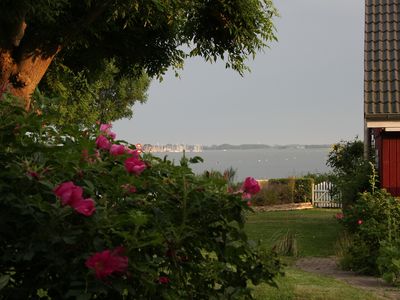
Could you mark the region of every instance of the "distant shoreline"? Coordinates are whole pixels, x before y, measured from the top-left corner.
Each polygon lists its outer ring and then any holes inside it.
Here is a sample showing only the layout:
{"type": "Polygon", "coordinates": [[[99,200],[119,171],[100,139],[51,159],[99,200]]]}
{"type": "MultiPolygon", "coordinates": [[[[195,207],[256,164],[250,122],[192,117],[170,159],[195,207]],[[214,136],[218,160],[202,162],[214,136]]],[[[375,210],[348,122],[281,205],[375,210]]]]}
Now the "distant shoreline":
{"type": "Polygon", "coordinates": [[[303,144],[276,145],[256,144],[243,144],[237,145],[227,144],[213,145],[209,146],[201,145],[175,144],[157,145],[145,144],[142,148],[143,152],[164,153],[197,153],[207,151],[217,151],[240,150],[270,150],[268,149],[277,150],[301,150],[324,149],[331,149],[332,146],[328,144],[303,144]]]}
{"type": "Polygon", "coordinates": [[[236,145],[226,144],[222,144],[220,145],[202,146],[203,151],[204,150],[247,150],[270,149],[327,149],[331,148],[331,145],[327,144],[306,144],[304,145],[300,144],[278,145],[255,144],[246,144],[236,145]]]}

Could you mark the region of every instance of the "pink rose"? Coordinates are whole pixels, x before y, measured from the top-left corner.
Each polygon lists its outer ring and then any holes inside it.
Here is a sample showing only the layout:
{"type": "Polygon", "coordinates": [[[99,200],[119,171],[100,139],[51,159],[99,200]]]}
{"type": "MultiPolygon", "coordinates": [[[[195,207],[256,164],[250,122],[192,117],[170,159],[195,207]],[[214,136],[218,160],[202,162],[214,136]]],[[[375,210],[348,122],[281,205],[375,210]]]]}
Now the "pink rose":
{"type": "Polygon", "coordinates": [[[128,266],[128,257],[123,255],[124,249],[123,247],[118,247],[113,250],[107,250],[100,252],[96,253],[88,258],[85,263],[86,267],[95,271],[97,278],[101,280],[114,273],[126,273],[128,266]]]}
{"type": "Polygon", "coordinates": [[[89,153],[87,149],[84,149],[82,150],[81,159],[85,161],[89,161],[89,153]]]}
{"type": "Polygon", "coordinates": [[[168,277],[164,276],[160,276],[158,280],[159,283],[162,284],[167,284],[171,281],[170,280],[168,277]]]}
{"type": "Polygon", "coordinates": [[[27,175],[33,178],[33,179],[40,180],[40,176],[37,172],[31,171],[27,171],[27,175]]]}
{"type": "Polygon", "coordinates": [[[89,151],[87,149],[83,149],[82,152],[82,160],[90,164],[92,164],[96,162],[96,160],[100,159],[100,154],[98,150],[96,149],[92,155],[89,155],[89,151]]]}
{"type": "Polygon", "coordinates": [[[244,193],[246,192],[242,193],[242,198],[243,200],[247,200],[251,199],[251,194],[249,193],[244,193]]]}
{"type": "Polygon", "coordinates": [[[100,131],[105,133],[107,134],[110,130],[112,128],[112,124],[101,124],[100,127],[100,131]]]}
{"type": "Polygon", "coordinates": [[[56,187],[53,191],[57,197],[60,197],[62,205],[68,205],[75,209],[77,212],[86,216],[91,216],[95,210],[95,204],[92,198],[83,199],[83,191],[81,187],[75,185],[73,182],[69,181],[70,182],[65,182],[56,187]]]}
{"type": "Polygon", "coordinates": [[[242,186],[242,189],[244,193],[248,193],[252,195],[257,194],[260,190],[261,189],[259,183],[255,179],[251,177],[247,177],[244,182],[242,186]]]}
{"type": "Polygon", "coordinates": [[[125,146],[123,145],[114,144],[112,145],[111,145],[110,149],[110,153],[111,155],[116,156],[125,154],[125,146]]]}
{"type": "Polygon", "coordinates": [[[132,185],[128,184],[125,184],[120,187],[122,188],[126,191],[124,192],[131,193],[136,193],[137,191],[136,187],[132,185]]]}
{"type": "Polygon", "coordinates": [[[99,135],[95,142],[97,147],[97,148],[105,150],[109,150],[111,147],[111,143],[105,136],[101,135],[99,135]]]}
{"type": "Polygon", "coordinates": [[[136,175],[140,175],[147,167],[145,163],[141,160],[134,157],[130,157],[126,159],[124,165],[125,163],[125,169],[126,169],[128,173],[132,173],[136,175]]]}
{"type": "Polygon", "coordinates": [[[100,127],[100,131],[104,133],[104,134],[108,136],[113,140],[116,138],[116,134],[115,133],[111,131],[112,125],[110,124],[101,124],[100,127]]]}
{"type": "Polygon", "coordinates": [[[335,216],[336,219],[338,220],[342,220],[344,217],[343,213],[337,213],[335,216]]]}
{"type": "Polygon", "coordinates": [[[83,191],[81,187],[77,186],[75,186],[73,182],[69,181],[70,182],[66,182],[62,183],[53,190],[56,196],[60,198],[61,200],[62,205],[73,205],[81,200],[83,191]]]}
{"type": "Polygon", "coordinates": [[[90,216],[94,213],[95,209],[95,203],[93,199],[89,198],[85,199],[82,199],[72,205],[71,205],[77,212],[86,216],[90,216]]]}
{"type": "Polygon", "coordinates": [[[363,224],[363,220],[358,220],[357,223],[359,225],[363,224]]]}
{"type": "Polygon", "coordinates": [[[135,149],[126,148],[126,153],[130,155],[132,155],[132,157],[139,159],[140,155],[138,154],[140,154],[139,150],[135,149]]]}
{"type": "Polygon", "coordinates": [[[109,130],[108,135],[112,140],[115,140],[116,136],[116,133],[111,131],[110,132],[109,130]]]}

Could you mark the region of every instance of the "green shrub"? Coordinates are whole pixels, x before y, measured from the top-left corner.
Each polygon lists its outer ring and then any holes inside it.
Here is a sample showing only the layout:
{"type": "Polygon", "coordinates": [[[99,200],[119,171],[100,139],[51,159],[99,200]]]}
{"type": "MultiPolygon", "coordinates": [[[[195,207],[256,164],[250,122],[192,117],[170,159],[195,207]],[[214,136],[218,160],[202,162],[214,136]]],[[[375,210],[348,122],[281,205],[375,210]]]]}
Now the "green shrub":
{"type": "MultiPolygon", "coordinates": [[[[170,161],[146,155],[133,159],[134,155],[125,152],[115,156],[106,150],[96,149],[96,139],[100,133],[96,126],[89,128],[78,128],[72,125],[59,128],[52,126],[52,116],[40,116],[11,105],[4,99],[0,104],[0,299],[34,299],[38,297],[56,299],[251,299],[249,283],[272,282],[280,267],[279,262],[274,255],[265,252],[249,241],[244,231],[245,212],[249,210],[240,193],[228,193],[226,180],[211,177],[195,176],[189,166],[200,158],[185,159],[177,166],[170,161]],[[70,189],[57,198],[61,183],[68,183],[70,189]],[[93,204],[92,209],[84,210],[81,204],[93,204]]],[[[133,150],[133,146],[121,141],[112,141],[107,137],[108,141],[118,145],[125,145],[133,150]]]]}
{"type": "Polygon", "coordinates": [[[295,188],[295,178],[291,177],[289,178],[273,179],[269,180],[269,185],[274,186],[283,187],[281,190],[285,192],[281,195],[281,198],[286,198],[287,203],[292,203],[294,202],[295,188]]]}
{"type": "Polygon", "coordinates": [[[295,182],[294,201],[295,203],[310,202],[312,198],[314,180],[310,178],[296,178],[295,182]]]}
{"type": "MultiPolygon", "coordinates": [[[[400,239],[400,233],[398,223],[400,219],[400,202],[384,190],[378,190],[373,193],[366,192],[360,195],[354,205],[347,207],[344,211],[344,216],[342,221],[347,231],[352,234],[352,242],[341,264],[346,268],[363,273],[372,274],[379,274],[379,270],[377,260],[380,255],[382,243],[386,245],[400,239]]],[[[381,269],[386,269],[382,265],[381,269]]]]}
{"type": "Polygon", "coordinates": [[[280,204],[297,203],[307,202],[311,201],[312,197],[312,193],[313,179],[309,178],[283,178],[281,179],[271,179],[261,184],[261,190],[258,194],[253,197],[253,203],[256,205],[263,206],[280,204]]]}
{"type": "Polygon", "coordinates": [[[254,205],[259,206],[263,206],[283,204],[292,203],[291,194],[290,189],[285,185],[265,185],[257,195],[253,196],[252,201],[254,205]]]}
{"type": "Polygon", "coordinates": [[[364,159],[364,143],[356,138],[351,141],[342,141],[334,145],[328,156],[327,165],[332,168],[332,175],[330,176],[330,180],[333,184],[334,188],[333,193],[342,199],[343,208],[353,204],[358,199],[358,194],[366,191],[370,191],[371,186],[369,182],[370,177],[373,171],[370,162],[364,159]]]}
{"type": "Polygon", "coordinates": [[[400,240],[393,241],[386,241],[382,242],[380,247],[379,256],[377,260],[379,271],[385,281],[394,285],[399,286],[400,284],[400,240]]]}

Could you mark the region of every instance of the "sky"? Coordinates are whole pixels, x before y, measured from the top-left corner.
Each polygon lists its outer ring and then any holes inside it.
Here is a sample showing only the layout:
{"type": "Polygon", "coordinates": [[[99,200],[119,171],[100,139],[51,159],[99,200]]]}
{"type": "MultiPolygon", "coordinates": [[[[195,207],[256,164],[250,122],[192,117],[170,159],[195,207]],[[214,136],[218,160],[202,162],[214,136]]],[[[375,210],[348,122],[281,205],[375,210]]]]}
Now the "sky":
{"type": "Polygon", "coordinates": [[[162,82],[153,80],[149,90],[147,103],[134,106],[134,118],[117,121],[113,127],[119,138],[134,143],[165,144],[169,143],[198,144],[207,145],[227,143],[234,144],[267,144],[272,145],[295,144],[331,144],[339,141],[353,139],[356,135],[362,138],[363,128],[363,64],[364,0],[274,0],[281,16],[275,20],[278,42],[273,43],[248,64],[252,70],[243,77],[230,69],[226,69],[223,62],[213,64],[207,63],[201,58],[188,59],[178,79],[172,71],[167,73],[162,82]]]}

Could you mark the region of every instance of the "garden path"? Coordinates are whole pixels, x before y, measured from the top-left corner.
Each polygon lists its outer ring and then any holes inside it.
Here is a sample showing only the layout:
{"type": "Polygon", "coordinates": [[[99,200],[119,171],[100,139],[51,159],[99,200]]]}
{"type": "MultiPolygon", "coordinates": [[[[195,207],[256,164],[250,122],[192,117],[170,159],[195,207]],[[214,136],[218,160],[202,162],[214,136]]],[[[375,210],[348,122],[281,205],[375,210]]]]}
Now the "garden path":
{"type": "Polygon", "coordinates": [[[296,263],[296,267],[302,270],[309,272],[330,276],[336,279],[343,281],[352,286],[364,289],[372,292],[382,299],[400,300],[400,289],[392,286],[388,284],[381,279],[376,277],[359,275],[353,272],[340,270],[337,264],[337,259],[334,257],[308,257],[299,259],[296,263]]]}

